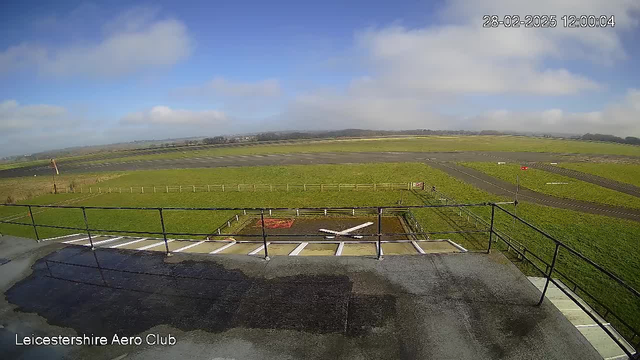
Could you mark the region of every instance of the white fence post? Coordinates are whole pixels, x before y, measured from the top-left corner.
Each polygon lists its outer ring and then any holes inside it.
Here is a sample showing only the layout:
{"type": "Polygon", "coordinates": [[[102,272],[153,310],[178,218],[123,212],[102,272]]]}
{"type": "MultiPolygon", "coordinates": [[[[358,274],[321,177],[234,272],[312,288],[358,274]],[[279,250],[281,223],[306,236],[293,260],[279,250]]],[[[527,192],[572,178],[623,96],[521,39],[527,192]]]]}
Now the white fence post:
{"type": "Polygon", "coordinates": [[[207,192],[210,192],[210,185],[207,185],[207,192]]]}
{"type": "Polygon", "coordinates": [[[243,214],[246,215],[246,210],[243,209],[243,214]]]}
{"type": "Polygon", "coordinates": [[[155,185],[153,188],[153,192],[156,193],[156,188],[155,185]]]}
{"type": "Polygon", "coordinates": [[[235,215],[236,221],[239,221],[239,216],[237,214],[235,215]]]}
{"type": "Polygon", "coordinates": [[[222,192],[226,191],[225,190],[224,184],[222,184],[221,188],[222,186],[222,192]]]}
{"type": "Polygon", "coordinates": [[[269,210],[269,216],[273,215],[272,214],[272,210],[270,208],[269,210]]]}
{"type": "Polygon", "coordinates": [[[195,185],[192,185],[193,189],[194,194],[196,191],[195,185]]]}
{"type": "Polygon", "coordinates": [[[169,193],[169,190],[167,185],[166,188],[166,192],[169,193]]]}
{"type": "Polygon", "coordinates": [[[141,193],[144,193],[144,187],[141,187],[141,193]]]}
{"type": "Polygon", "coordinates": [[[327,216],[327,209],[324,209],[324,215],[327,216]]]}
{"type": "Polygon", "coordinates": [[[180,184],[179,189],[180,194],[181,193],[182,187],[180,184]]]}
{"type": "Polygon", "coordinates": [[[303,184],[303,191],[306,191],[306,184],[303,184]]]}
{"type": "Polygon", "coordinates": [[[296,216],[299,216],[299,209],[296,209],[296,216]]]}
{"type": "Polygon", "coordinates": [[[130,189],[130,193],[133,193],[132,188],[131,186],[130,189]]]}

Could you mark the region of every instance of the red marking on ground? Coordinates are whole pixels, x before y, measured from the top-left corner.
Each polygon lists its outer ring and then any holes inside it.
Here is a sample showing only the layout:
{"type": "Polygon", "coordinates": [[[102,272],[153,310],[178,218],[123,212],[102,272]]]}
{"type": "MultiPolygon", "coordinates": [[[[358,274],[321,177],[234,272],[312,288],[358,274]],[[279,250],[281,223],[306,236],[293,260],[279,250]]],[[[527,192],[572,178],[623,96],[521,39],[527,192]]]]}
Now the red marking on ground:
{"type": "MultiPolygon", "coordinates": [[[[264,219],[264,222],[265,228],[271,229],[284,228],[289,228],[293,225],[294,219],[283,219],[267,218],[269,219],[264,219]]],[[[262,220],[258,219],[256,223],[255,227],[261,227],[262,225],[262,220]]]]}

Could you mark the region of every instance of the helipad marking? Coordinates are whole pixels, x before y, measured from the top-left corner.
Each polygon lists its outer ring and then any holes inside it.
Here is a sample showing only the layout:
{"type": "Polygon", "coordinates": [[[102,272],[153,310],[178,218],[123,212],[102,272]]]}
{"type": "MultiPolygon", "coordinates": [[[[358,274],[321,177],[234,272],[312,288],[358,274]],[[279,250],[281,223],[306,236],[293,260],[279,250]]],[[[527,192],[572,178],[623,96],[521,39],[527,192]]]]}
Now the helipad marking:
{"type": "Polygon", "coordinates": [[[141,239],[132,240],[134,241],[127,242],[120,244],[115,245],[110,247],[111,248],[116,248],[132,244],[139,242],[140,242],[147,239],[148,238],[139,238],[141,239]]]}
{"type": "Polygon", "coordinates": [[[60,236],[51,238],[44,239],[41,241],[48,241],[60,239],[69,237],[73,236],[82,235],[79,233],[75,234],[73,234],[60,236]]]}
{"type": "Polygon", "coordinates": [[[230,243],[215,250],[209,253],[210,254],[216,254],[236,244],[236,242],[234,241],[230,243]]]}
{"type": "MultiPolygon", "coordinates": [[[[145,250],[161,245],[165,244],[165,241],[161,241],[150,245],[144,246],[140,248],[134,250],[145,250]]],[[[172,242],[175,240],[173,239],[169,240],[167,240],[166,243],[172,242]]]]}
{"type": "Polygon", "coordinates": [[[340,243],[336,251],[335,256],[341,256],[344,246],[344,242],[340,242],[340,243]]]}
{"type": "Polygon", "coordinates": [[[469,251],[460,245],[452,241],[447,239],[446,241],[449,242],[449,243],[463,252],[467,252],[469,251]]]}
{"type": "Polygon", "coordinates": [[[308,245],[308,242],[303,242],[290,253],[289,256],[298,256],[301,251],[308,245]]]}
{"type": "MultiPolygon", "coordinates": [[[[97,245],[114,241],[118,240],[124,237],[117,237],[115,238],[109,239],[93,243],[94,246],[97,245]]],[[[90,244],[86,245],[84,246],[90,246],[90,244]]]]}
{"type": "Polygon", "coordinates": [[[84,237],[86,238],[77,239],[63,242],[63,243],[68,244],[69,244],[85,240],[87,240],[90,238],[88,237],[84,237]]]}
{"type": "Polygon", "coordinates": [[[416,241],[411,241],[416,250],[421,254],[426,254],[426,253],[419,245],[416,241]]]}
{"type": "MultiPolygon", "coordinates": [[[[257,249],[256,249],[250,252],[248,255],[254,255],[258,253],[264,249],[264,245],[259,246],[257,249]]],[[[271,243],[272,242],[267,242],[267,246],[269,246],[271,243]]]]}
{"type": "Polygon", "coordinates": [[[183,252],[181,251],[186,250],[194,247],[206,242],[207,241],[202,241],[195,243],[175,250],[172,252],[183,252]]]}

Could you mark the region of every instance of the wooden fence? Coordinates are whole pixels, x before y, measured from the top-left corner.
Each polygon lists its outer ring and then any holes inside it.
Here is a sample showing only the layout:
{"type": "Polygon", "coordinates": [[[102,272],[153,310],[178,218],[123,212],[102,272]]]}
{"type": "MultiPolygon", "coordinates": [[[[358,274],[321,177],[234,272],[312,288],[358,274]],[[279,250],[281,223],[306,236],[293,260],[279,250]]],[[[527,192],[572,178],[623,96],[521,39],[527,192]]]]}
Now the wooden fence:
{"type": "Polygon", "coordinates": [[[129,187],[82,187],[73,190],[65,189],[64,193],[92,193],[96,194],[115,193],[145,194],[152,193],[182,193],[211,192],[269,192],[278,191],[282,192],[295,191],[374,191],[397,190],[424,190],[424,182],[409,182],[405,183],[385,183],[363,184],[226,184],[204,185],[139,186],[129,187]]]}

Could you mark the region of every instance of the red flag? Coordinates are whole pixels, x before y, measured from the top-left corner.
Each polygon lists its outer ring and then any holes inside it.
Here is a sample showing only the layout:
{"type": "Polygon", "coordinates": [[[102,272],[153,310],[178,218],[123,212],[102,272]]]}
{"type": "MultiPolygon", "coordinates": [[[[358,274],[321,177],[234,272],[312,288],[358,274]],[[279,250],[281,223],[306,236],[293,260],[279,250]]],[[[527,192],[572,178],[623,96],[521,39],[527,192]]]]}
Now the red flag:
{"type": "Polygon", "coordinates": [[[50,168],[56,169],[55,170],[56,174],[59,175],[59,172],[56,164],[55,159],[51,159],[50,162],[50,168]]]}
{"type": "Polygon", "coordinates": [[[527,166],[523,166],[522,165],[521,170],[528,170],[528,167],[527,166]]]}

